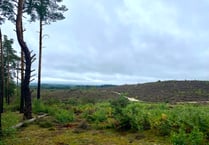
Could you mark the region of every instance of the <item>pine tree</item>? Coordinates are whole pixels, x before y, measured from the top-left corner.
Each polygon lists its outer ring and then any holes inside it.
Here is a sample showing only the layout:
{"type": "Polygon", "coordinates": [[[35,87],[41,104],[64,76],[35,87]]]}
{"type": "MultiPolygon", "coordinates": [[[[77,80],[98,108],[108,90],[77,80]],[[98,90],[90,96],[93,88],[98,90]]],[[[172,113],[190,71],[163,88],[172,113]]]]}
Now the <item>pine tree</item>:
{"type": "Polygon", "coordinates": [[[31,63],[32,65],[31,59],[32,61],[31,53],[25,41],[24,42],[23,27],[23,18],[24,2],[26,1],[22,0],[18,0],[17,10],[16,25],[16,33],[18,42],[21,47],[22,50],[24,54],[25,68],[25,73],[21,88],[22,92],[21,96],[22,95],[25,101],[24,113],[24,117],[25,119],[29,119],[32,118],[32,104],[30,88],[29,87],[31,75],[31,63]]]}
{"type": "Polygon", "coordinates": [[[3,44],[2,42],[4,61],[4,74],[5,80],[4,78],[5,86],[4,88],[5,92],[5,97],[7,104],[10,104],[10,98],[14,93],[15,86],[14,79],[14,75],[16,72],[16,65],[17,61],[21,61],[20,60],[19,56],[17,56],[16,52],[12,46],[14,42],[13,43],[13,39],[7,39],[9,38],[5,35],[4,34],[3,44]]]}
{"type": "Polygon", "coordinates": [[[0,58],[1,62],[1,66],[0,64],[1,68],[0,83],[0,137],[2,134],[2,129],[1,116],[3,112],[3,105],[4,91],[3,92],[4,88],[4,74],[3,76],[4,72],[3,59],[3,54],[2,41],[2,37],[1,28],[0,30],[0,45],[1,59],[0,58]]]}
{"type": "Polygon", "coordinates": [[[47,24],[51,24],[51,22],[56,22],[56,21],[65,19],[64,15],[62,14],[68,10],[65,5],[60,5],[58,4],[62,2],[62,0],[28,0],[26,4],[28,9],[27,10],[31,17],[31,21],[34,21],[39,20],[39,57],[38,74],[38,78],[37,95],[37,99],[40,99],[41,78],[41,73],[42,55],[42,48],[43,30],[43,25],[47,24]]]}

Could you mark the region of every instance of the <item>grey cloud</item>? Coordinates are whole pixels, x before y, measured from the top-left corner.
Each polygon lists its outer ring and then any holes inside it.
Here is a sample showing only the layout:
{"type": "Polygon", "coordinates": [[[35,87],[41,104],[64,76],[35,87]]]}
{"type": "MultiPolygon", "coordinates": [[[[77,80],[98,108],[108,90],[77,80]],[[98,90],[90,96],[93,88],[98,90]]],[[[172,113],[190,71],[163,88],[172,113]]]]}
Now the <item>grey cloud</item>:
{"type": "MultiPolygon", "coordinates": [[[[76,73],[68,76],[75,76],[75,74],[82,74],[91,80],[98,80],[105,82],[105,80],[115,80],[119,81],[116,76],[121,76],[118,78],[123,79],[123,76],[129,76],[129,81],[132,78],[139,82],[144,80],[140,78],[147,78],[148,81],[154,78],[159,79],[190,79],[207,77],[206,72],[208,69],[204,67],[209,65],[206,60],[208,56],[200,53],[207,50],[209,44],[206,39],[208,34],[204,24],[208,22],[206,19],[208,10],[204,1],[198,2],[188,3],[180,1],[167,1],[163,0],[150,2],[144,1],[124,0],[124,3],[105,1],[72,1],[72,7],[71,16],[67,22],[69,30],[66,30],[71,34],[65,34],[69,42],[69,47],[62,46],[66,53],[61,55],[62,60],[57,61],[60,63],[55,62],[50,66],[65,71],[76,73]],[[88,74],[100,74],[93,77],[88,74]],[[113,78],[105,77],[112,75],[113,78]],[[65,54],[69,55],[66,58],[65,54]]],[[[128,79],[121,82],[129,82],[128,79]]],[[[84,80],[83,75],[79,75],[84,80]]]]}
{"type": "MultiPolygon", "coordinates": [[[[93,83],[97,84],[108,83],[112,83],[116,84],[144,82],[160,80],[177,79],[209,79],[209,63],[208,59],[209,53],[209,31],[208,27],[209,21],[209,2],[206,0],[183,0],[157,0],[139,0],[116,0],[112,1],[102,0],[72,0],[64,2],[69,8],[64,21],[58,22],[44,27],[44,32],[50,36],[44,39],[43,62],[43,81],[47,82],[84,83],[93,83]]],[[[31,26],[32,32],[27,32],[27,40],[29,45],[37,52],[37,26],[31,26]]]]}

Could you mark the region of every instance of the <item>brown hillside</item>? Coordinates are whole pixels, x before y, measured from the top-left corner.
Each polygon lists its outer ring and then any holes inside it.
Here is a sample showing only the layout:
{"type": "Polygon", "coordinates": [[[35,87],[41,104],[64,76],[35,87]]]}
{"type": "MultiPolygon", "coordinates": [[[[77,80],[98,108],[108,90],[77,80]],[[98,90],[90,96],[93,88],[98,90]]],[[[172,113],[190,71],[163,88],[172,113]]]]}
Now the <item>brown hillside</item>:
{"type": "Polygon", "coordinates": [[[133,97],[143,101],[160,102],[168,102],[172,103],[184,101],[209,101],[209,82],[207,81],[162,81],[164,82],[159,81],[154,83],[149,83],[133,85],[126,85],[110,88],[108,90],[114,91],[122,93],[127,93],[129,97],[133,97]]]}
{"type": "MultiPolygon", "coordinates": [[[[128,94],[126,96],[138,99],[142,101],[153,102],[167,102],[172,103],[188,101],[199,101],[197,102],[205,101],[209,101],[209,81],[167,81],[159,82],[161,81],[158,82],[141,84],[133,85],[126,85],[110,87],[102,86],[104,87],[95,87],[91,88],[91,87],[83,89],[84,88],[66,89],[46,89],[42,90],[42,95],[46,99],[51,98],[55,98],[67,100],[70,98],[80,98],[84,100],[84,102],[92,102],[101,100],[105,100],[115,98],[117,98],[119,95],[115,92],[128,94]]],[[[34,97],[36,96],[35,92],[34,94],[33,93],[34,97]]]]}

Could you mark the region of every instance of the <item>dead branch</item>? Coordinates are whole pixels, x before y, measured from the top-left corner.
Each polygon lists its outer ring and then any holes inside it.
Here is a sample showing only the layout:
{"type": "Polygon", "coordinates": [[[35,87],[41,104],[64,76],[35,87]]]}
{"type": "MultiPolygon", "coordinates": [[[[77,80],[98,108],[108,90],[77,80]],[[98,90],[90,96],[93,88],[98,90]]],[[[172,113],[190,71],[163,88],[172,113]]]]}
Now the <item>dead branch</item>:
{"type": "Polygon", "coordinates": [[[16,125],[11,127],[11,128],[16,129],[21,127],[26,124],[33,122],[38,119],[41,118],[48,116],[46,115],[48,114],[45,114],[38,116],[34,118],[21,122],[16,125]]]}

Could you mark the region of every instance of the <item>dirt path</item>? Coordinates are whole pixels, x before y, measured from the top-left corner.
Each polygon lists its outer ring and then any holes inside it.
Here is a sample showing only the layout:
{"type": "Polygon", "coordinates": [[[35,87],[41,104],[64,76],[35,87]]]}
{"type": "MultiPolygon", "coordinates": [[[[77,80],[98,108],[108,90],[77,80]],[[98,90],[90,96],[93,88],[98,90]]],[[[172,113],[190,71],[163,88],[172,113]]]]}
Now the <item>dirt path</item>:
{"type": "MultiPolygon", "coordinates": [[[[129,101],[134,102],[139,102],[139,100],[131,97],[125,96],[123,97],[127,98],[129,101]]],[[[113,93],[114,93],[120,96],[123,95],[121,93],[113,91],[113,93]]]]}

